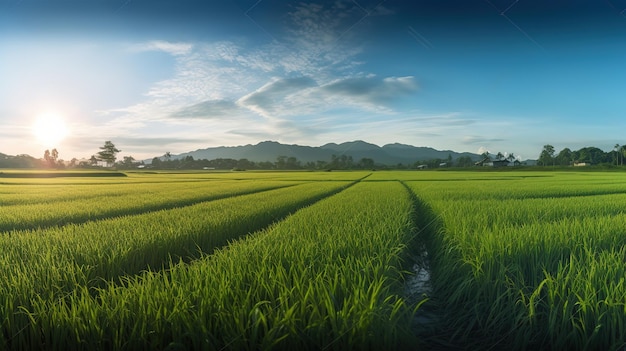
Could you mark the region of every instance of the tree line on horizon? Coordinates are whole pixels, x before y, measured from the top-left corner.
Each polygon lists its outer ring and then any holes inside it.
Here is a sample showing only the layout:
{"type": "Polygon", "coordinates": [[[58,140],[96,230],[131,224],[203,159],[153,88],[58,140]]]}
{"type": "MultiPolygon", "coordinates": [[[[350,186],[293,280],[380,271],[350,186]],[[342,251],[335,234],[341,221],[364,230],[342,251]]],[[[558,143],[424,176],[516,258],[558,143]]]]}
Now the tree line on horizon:
{"type": "MultiPolygon", "coordinates": [[[[23,154],[15,156],[11,156],[0,153],[0,168],[52,168],[56,169],[71,168],[84,168],[90,166],[95,166],[102,164],[112,168],[116,163],[116,154],[122,151],[117,149],[111,141],[105,141],[104,146],[100,147],[101,151],[96,154],[92,155],[90,159],[86,161],[81,161],[76,158],[72,158],[69,162],[59,158],[59,152],[56,148],[44,150],[43,158],[38,159],[29,155],[23,154]]],[[[133,158],[129,156],[125,156],[123,161],[129,161],[134,162],[133,158]]]]}
{"type": "Polygon", "coordinates": [[[615,144],[613,150],[606,152],[596,147],[584,147],[578,150],[572,150],[566,147],[556,154],[554,146],[548,144],[543,147],[538,159],[537,164],[541,166],[568,166],[578,164],[603,165],[610,166],[608,165],[622,166],[626,157],[626,145],[615,144]]]}
{"type": "MultiPolygon", "coordinates": [[[[183,158],[173,158],[170,152],[166,152],[163,156],[153,158],[149,164],[136,160],[131,156],[124,156],[119,162],[116,155],[121,151],[110,141],[106,141],[98,153],[92,155],[90,159],[80,161],[75,158],[68,162],[59,158],[59,152],[56,148],[44,151],[43,158],[38,159],[28,155],[9,156],[0,153],[0,168],[87,168],[114,167],[118,169],[127,169],[146,168],[168,170],[180,169],[261,170],[302,170],[363,169],[400,169],[456,167],[466,168],[475,166],[476,160],[469,156],[463,156],[453,160],[451,153],[445,160],[440,158],[420,161],[409,164],[386,165],[378,163],[372,158],[362,158],[356,161],[350,155],[332,155],[331,159],[327,161],[322,160],[304,163],[292,156],[278,156],[275,162],[267,161],[254,162],[244,158],[238,160],[229,158],[205,159],[194,159],[191,155],[183,158]]],[[[623,165],[626,158],[626,145],[616,144],[611,151],[606,152],[596,147],[584,147],[578,150],[564,148],[557,154],[553,145],[547,144],[543,148],[537,161],[537,166],[569,166],[583,163],[588,164],[609,166],[623,165]]],[[[507,160],[511,162],[517,161],[514,154],[510,153],[506,155],[499,152],[495,155],[495,160],[507,160]]],[[[488,151],[480,155],[484,159],[491,160],[492,156],[488,151]]]]}

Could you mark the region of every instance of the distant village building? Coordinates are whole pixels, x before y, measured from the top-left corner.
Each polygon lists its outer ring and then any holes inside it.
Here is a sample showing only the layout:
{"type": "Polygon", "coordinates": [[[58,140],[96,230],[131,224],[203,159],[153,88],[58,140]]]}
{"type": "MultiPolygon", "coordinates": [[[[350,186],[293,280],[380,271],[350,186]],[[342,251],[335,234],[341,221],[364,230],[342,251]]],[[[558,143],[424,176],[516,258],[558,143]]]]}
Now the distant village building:
{"type": "Polygon", "coordinates": [[[493,167],[493,162],[490,158],[486,157],[481,160],[475,163],[476,166],[493,167]]]}
{"type": "Polygon", "coordinates": [[[426,165],[419,165],[415,168],[420,169],[426,169],[429,167],[426,165]]]}
{"type": "Polygon", "coordinates": [[[593,165],[589,162],[574,162],[573,166],[578,167],[590,166],[593,165]]]}
{"type": "Polygon", "coordinates": [[[512,162],[508,160],[504,159],[505,160],[492,160],[488,158],[485,158],[475,163],[476,166],[491,167],[495,168],[506,167],[512,167],[521,165],[521,161],[515,160],[512,162]]]}

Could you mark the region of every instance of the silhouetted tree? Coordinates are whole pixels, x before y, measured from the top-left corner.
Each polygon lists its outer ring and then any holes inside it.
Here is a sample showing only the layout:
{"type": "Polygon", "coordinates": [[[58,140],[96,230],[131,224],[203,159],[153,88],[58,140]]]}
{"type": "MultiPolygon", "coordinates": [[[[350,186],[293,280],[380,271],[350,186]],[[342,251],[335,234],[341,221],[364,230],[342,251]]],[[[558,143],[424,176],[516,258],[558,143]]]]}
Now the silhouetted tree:
{"type": "Polygon", "coordinates": [[[457,166],[460,167],[470,167],[474,165],[474,163],[471,157],[469,156],[462,156],[457,159],[457,166]]]}
{"type": "Polygon", "coordinates": [[[132,167],[135,160],[132,156],[124,156],[123,158],[122,165],[127,168],[131,168],[132,167]]]}
{"type": "Polygon", "coordinates": [[[564,149],[560,151],[558,155],[556,157],[556,162],[558,165],[565,166],[570,165],[573,161],[572,155],[573,155],[572,151],[568,148],[564,148],[564,149]]]}
{"type": "Polygon", "coordinates": [[[553,146],[549,144],[545,144],[547,145],[544,145],[543,149],[539,157],[539,163],[544,166],[551,164],[555,165],[554,164],[554,156],[555,150],[553,146]]]}
{"type": "Polygon", "coordinates": [[[298,161],[296,157],[288,157],[286,163],[286,168],[289,169],[299,169],[301,168],[300,161],[298,161]]]}
{"type": "Polygon", "coordinates": [[[51,155],[49,150],[47,148],[44,153],[44,157],[45,164],[46,166],[50,166],[51,160],[51,155]]]}
{"type": "Polygon", "coordinates": [[[121,152],[121,150],[117,149],[114,144],[110,141],[105,141],[105,145],[99,148],[103,151],[98,152],[99,159],[105,162],[106,162],[107,166],[111,166],[111,165],[115,164],[116,156],[117,153],[121,152]]]}
{"type": "Polygon", "coordinates": [[[59,154],[56,148],[52,149],[52,151],[46,150],[45,149],[44,156],[44,160],[46,164],[46,166],[51,167],[56,167],[58,166],[57,162],[59,155],[59,154]]]}
{"type": "Polygon", "coordinates": [[[604,163],[612,163],[611,155],[596,147],[584,147],[577,151],[578,155],[576,162],[583,162],[595,164],[604,163]]]}
{"type": "Polygon", "coordinates": [[[375,164],[373,159],[369,158],[361,158],[357,164],[358,167],[364,169],[370,169],[374,168],[375,164]]]}
{"type": "Polygon", "coordinates": [[[276,161],[275,165],[277,169],[284,169],[286,168],[287,160],[287,156],[278,156],[276,161]]]}
{"type": "Polygon", "coordinates": [[[316,160],[316,168],[319,169],[323,169],[327,167],[328,166],[328,162],[324,161],[322,161],[318,160],[317,162],[316,160]]]}
{"type": "Polygon", "coordinates": [[[151,162],[151,167],[153,168],[157,168],[157,169],[161,167],[161,165],[162,161],[157,157],[154,157],[151,162]]]}

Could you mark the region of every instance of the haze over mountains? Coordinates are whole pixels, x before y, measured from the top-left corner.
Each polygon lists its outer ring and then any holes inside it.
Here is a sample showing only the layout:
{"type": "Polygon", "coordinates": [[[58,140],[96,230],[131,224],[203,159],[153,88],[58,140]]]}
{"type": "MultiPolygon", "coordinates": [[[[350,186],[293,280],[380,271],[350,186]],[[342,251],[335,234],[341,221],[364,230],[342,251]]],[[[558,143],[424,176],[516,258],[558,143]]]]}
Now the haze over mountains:
{"type": "Polygon", "coordinates": [[[477,161],[481,156],[477,154],[466,152],[461,153],[449,150],[438,150],[428,147],[419,147],[397,143],[380,146],[359,140],[339,144],[331,143],[318,147],[282,144],[274,141],[265,141],[257,144],[231,147],[217,147],[202,149],[170,156],[174,159],[181,159],[191,155],[194,159],[206,159],[210,160],[219,158],[246,159],[255,162],[274,162],[280,156],[295,157],[302,162],[330,161],[334,155],[338,157],[343,155],[350,156],[356,162],[363,158],[373,159],[376,164],[390,165],[403,164],[411,164],[417,161],[437,159],[447,159],[450,155],[453,160],[466,155],[477,161]]]}

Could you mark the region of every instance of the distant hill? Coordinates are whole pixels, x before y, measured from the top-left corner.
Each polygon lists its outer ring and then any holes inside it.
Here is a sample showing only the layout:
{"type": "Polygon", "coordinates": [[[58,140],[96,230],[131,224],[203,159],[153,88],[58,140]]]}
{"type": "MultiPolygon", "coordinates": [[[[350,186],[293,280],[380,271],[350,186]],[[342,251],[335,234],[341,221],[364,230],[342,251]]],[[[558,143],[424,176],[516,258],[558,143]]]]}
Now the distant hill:
{"type": "Polygon", "coordinates": [[[331,143],[318,147],[283,144],[272,141],[266,141],[253,145],[249,144],[243,146],[227,147],[223,146],[196,150],[171,156],[172,159],[181,159],[191,155],[194,159],[206,159],[211,160],[220,158],[241,159],[247,159],[254,162],[275,162],[278,156],[295,157],[302,163],[321,161],[330,161],[333,155],[339,157],[343,155],[351,156],[354,162],[358,162],[361,158],[369,158],[374,160],[376,164],[390,165],[405,164],[411,164],[417,161],[422,161],[434,159],[447,159],[449,154],[454,159],[465,156],[469,156],[474,160],[480,160],[480,155],[466,152],[460,153],[449,150],[438,150],[428,147],[418,147],[397,143],[385,145],[381,147],[377,145],[358,140],[339,144],[331,143]]]}

